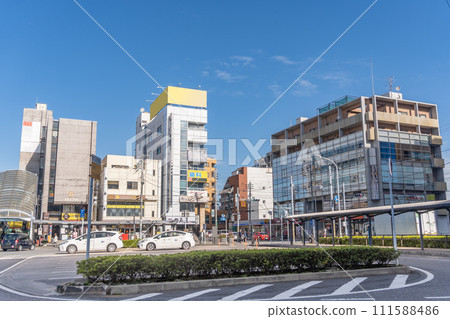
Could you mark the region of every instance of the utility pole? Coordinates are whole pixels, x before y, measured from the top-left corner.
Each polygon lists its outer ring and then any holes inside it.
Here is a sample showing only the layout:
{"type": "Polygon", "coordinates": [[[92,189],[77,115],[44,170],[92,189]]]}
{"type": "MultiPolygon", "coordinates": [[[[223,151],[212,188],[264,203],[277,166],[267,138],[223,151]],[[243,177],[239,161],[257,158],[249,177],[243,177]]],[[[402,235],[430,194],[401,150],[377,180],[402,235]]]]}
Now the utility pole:
{"type": "Polygon", "coordinates": [[[139,239],[142,239],[142,230],[143,226],[142,222],[143,212],[143,197],[144,179],[145,161],[145,154],[143,158],[141,161],[141,180],[140,199],[140,224],[139,235],[139,239]]]}
{"type": "MultiPolygon", "coordinates": [[[[390,201],[391,207],[391,219],[392,235],[393,247],[396,251],[397,249],[397,243],[396,234],[395,221],[394,208],[393,193],[392,188],[393,174],[392,161],[390,157],[389,159],[389,172],[390,176],[389,181],[390,201]]],[[[396,262],[398,266],[398,258],[396,262]]]]}
{"type": "Polygon", "coordinates": [[[239,233],[240,229],[240,198],[239,187],[237,187],[237,189],[235,197],[236,214],[237,224],[237,233],[239,233]]]}
{"type": "Polygon", "coordinates": [[[216,229],[217,231],[218,223],[218,215],[217,198],[217,188],[218,180],[217,167],[214,173],[215,173],[215,193],[214,204],[215,222],[216,229]]]}
{"type": "MultiPolygon", "coordinates": [[[[291,174],[291,180],[290,178],[291,184],[291,215],[293,215],[295,214],[295,210],[294,193],[294,187],[293,178],[291,174]]],[[[290,240],[292,246],[294,242],[294,229],[293,227],[291,236],[290,240]]],[[[294,226],[294,223],[291,224],[294,226]]]]}
{"type": "Polygon", "coordinates": [[[252,216],[252,185],[251,180],[248,185],[249,189],[249,219],[248,217],[250,228],[250,233],[251,239],[253,242],[253,233],[252,216]]]}
{"type": "MultiPolygon", "coordinates": [[[[330,164],[329,169],[329,173],[330,191],[330,198],[331,210],[334,211],[334,206],[333,189],[332,172],[332,168],[330,164]]],[[[333,242],[334,245],[335,229],[335,221],[333,218],[332,222],[332,226],[333,242]]],[[[325,227],[325,231],[326,233],[326,229],[325,227]]]]}

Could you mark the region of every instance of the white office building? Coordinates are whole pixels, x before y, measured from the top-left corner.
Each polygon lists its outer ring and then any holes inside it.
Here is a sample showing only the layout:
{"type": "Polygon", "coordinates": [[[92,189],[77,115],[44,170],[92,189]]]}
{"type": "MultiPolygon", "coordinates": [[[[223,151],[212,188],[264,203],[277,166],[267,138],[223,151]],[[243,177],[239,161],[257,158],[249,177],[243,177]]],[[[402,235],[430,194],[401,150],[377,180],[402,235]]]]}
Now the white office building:
{"type": "Polygon", "coordinates": [[[207,162],[207,152],[205,146],[207,142],[207,133],[206,129],[207,119],[207,91],[168,86],[150,106],[150,113],[141,111],[136,124],[136,158],[148,158],[161,160],[161,177],[160,210],[159,214],[163,220],[179,223],[179,229],[200,225],[204,211],[205,204],[208,200],[208,195],[205,189],[208,176],[205,166],[207,162]]]}

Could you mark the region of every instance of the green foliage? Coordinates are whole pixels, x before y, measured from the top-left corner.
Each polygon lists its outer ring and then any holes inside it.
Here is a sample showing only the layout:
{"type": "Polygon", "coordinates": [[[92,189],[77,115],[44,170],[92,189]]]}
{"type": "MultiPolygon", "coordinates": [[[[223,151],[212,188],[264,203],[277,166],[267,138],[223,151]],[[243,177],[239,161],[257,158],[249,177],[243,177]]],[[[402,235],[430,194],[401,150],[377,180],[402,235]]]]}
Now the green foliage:
{"type": "MultiPolygon", "coordinates": [[[[450,248],[450,238],[443,236],[423,236],[425,248],[450,248]]],[[[397,236],[397,241],[398,247],[420,247],[420,236],[416,235],[417,236],[397,236]]],[[[372,236],[372,246],[392,246],[392,236],[372,236]]],[[[368,236],[353,236],[352,239],[352,245],[368,245],[368,236]]],[[[348,245],[349,243],[349,237],[345,236],[343,237],[335,237],[335,244],[348,245]]],[[[332,240],[331,236],[326,238],[319,238],[319,244],[332,244],[332,240]]]]}
{"type": "Polygon", "coordinates": [[[330,247],[325,249],[319,248],[302,248],[280,249],[211,251],[195,251],[177,254],[147,255],[103,256],[77,261],[78,273],[83,275],[90,282],[98,281],[110,284],[186,280],[275,274],[296,273],[307,271],[322,271],[331,267],[337,267],[346,269],[353,268],[364,268],[376,265],[384,265],[398,257],[398,253],[392,249],[368,247],[330,247]]]}
{"type": "Polygon", "coordinates": [[[133,240],[123,240],[124,248],[136,248],[139,240],[137,239],[133,240]]]}

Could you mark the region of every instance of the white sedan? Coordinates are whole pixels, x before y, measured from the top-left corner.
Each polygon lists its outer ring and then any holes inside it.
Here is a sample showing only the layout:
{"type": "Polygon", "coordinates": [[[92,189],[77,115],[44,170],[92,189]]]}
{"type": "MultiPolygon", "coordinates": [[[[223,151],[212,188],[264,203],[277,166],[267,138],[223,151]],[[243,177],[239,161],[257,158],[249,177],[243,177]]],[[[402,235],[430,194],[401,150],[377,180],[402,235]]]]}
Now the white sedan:
{"type": "Polygon", "coordinates": [[[192,234],[186,232],[180,231],[167,231],[149,238],[143,239],[138,242],[138,247],[141,249],[151,250],[160,249],[168,249],[177,248],[188,249],[196,245],[192,234]]]}
{"type": "MultiPolygon", "coordinates": [[[[114,252],[117,248],[122,248],[123,246],[121,235],[119,232],[111,231],[97,231],[91,232],[90,241],[90,251],[98,250],[102,250],[110,252],[114,252]]],[[[74,239],[68,240],[61,243],[58,246],[59,251],[67,251],[70,255],[78,251],[86,251],[87,247],[87,235],[85,234],[74,239]]]]}

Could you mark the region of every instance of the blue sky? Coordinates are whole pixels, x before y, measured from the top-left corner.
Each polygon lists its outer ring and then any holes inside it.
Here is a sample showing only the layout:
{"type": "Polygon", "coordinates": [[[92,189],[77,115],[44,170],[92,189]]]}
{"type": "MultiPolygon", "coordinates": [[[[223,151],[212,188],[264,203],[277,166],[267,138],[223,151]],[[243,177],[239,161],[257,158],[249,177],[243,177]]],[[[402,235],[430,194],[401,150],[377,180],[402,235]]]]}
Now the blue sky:
{"type": "MultiPolygon", "coordinates": [[[[181,84],[185,87],[195,88],[199,85],[208,92],[208,133],[210,138],[249,138],[254,145],[260,138],[269,139],[271,134],[284,128],[301,116],[314,116],[316,108],[344,95],[371,95],[370,58],[373,61],[376,94],[386,93],[386,77],[394,76],[405,98],[438,104],[441,126],[449,119],[450,47],[450,9],[445,0],[422,1],[414,0],[379,0],[365,16],[255,125],[250,124],[373,2],[364,0],[320,1],[171,1],[79,0],[80,4],[163,86],[181,84]]],[[[148,107],[153,93],[161,93],[155,83],[127,57],[107,35],[71,0],[1,0],[0,5],[0,72],[1,143],[0,171],[18,168],[22,113],[23,107],[33,107],[36,100],[47,104],[56,117],[98,120],[97,154],[102,157],[108,154],[124,154],[127,139],[133,135],[136,117],[141,107],[148,107]]],[[[224,161],[219,164],[220,185],[236,166],[230,166],[224,161]]],[[[238,162],[248,155],[242,143],[238,141],[238,162]]],[[[450,126],[442,131],[446,142],[450,137],[450,126]]],[[[261,155],[269,150],[269,141],[261,149],[261,155]]]]}

